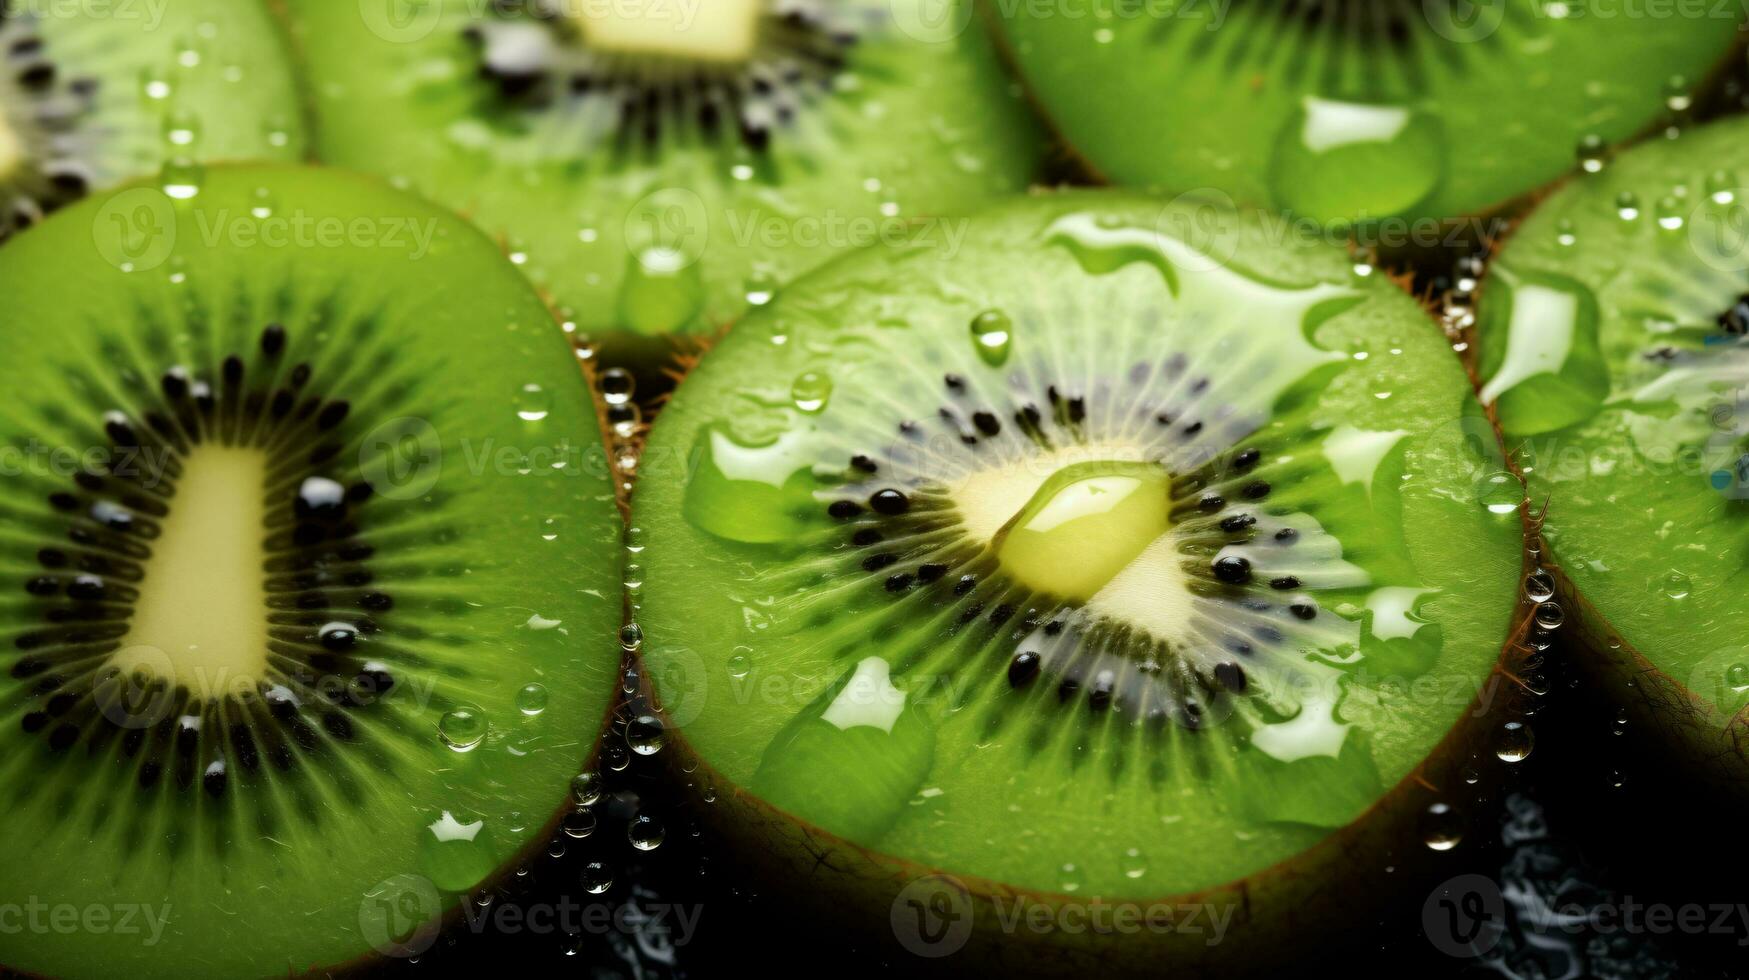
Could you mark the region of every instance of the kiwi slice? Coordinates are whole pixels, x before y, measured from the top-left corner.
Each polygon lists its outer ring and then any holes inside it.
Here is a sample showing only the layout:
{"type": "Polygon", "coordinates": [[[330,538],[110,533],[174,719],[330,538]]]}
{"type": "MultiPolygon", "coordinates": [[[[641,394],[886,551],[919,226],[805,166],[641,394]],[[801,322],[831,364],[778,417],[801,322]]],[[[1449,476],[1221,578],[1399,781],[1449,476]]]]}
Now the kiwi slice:
{"type": "Polygon", "coordinates": [[[1632,149],[1602,171],[1576,180],[1545,201],[1515,232],[1484,280],[1477,313],[1484,390],[1523,461],[1535,499],[1549,501],[1543,532],[1552,552],[1546,592],[1561,584],[1550,619],[1569,619],[1619,686],[1619,694],[1697,750],[1691,754],[1741,789],[1749,773],[1749,614],[1742,598],[1749,571],[1749,215],[1749,192],[1733,170],[1749,147],[1749,121],[1732,119],[1632,149]]]}
{"type": "Polygon", "coordinates": [[[1652,124],[1667,108],[1683,106],[1734,44],[1740,11],[1722,9],[1700,16],[1609,16],[1585,3],[1551,5],[1539,0],[1477,4],[1462,0],[1294,0],[1272,3],[1151,5],[1120,0],[1093,0],[1088,18],[1067,23],[1053,4],[995,3],[1016,63],[1043,109],[1093,168],[1114,182],[1179,191],[1214,187],[1240,201],[1322,221],[1392,218],[1448,218],[1487,211],[1560,176],[1585,157],[1652,124]]]}
{"type": "Polygon", "coordinates": [[[42,926],[0,931],[0,963],[39,974],[276,975],[424,947],[446,908],[547,831],[602,726],[619,665],[618,514],[602,465],[594,403],[547,308],[491,242],[462,220],[365,178],[279,167],[213,167],[192,198],[175,203],[154,187],[132,187],[69,207],[0,250],[0,357],[17,375],[0,417],[6,474],[0,500],[0,791],[7,802],[6,894],[42,905],[42,926]],[[68,911],[102,917],[102,927],[61,928],[68,911]],[[138,228],[165,247],[140,253],[138,228]]]}
{"type": "Polygon", "coordinates": [[[1035,126],[982,31],[954,31],[966,18],[935,22],[932,0],[717,0],[696,4],[648,0],[603,5],[560,0],[431,0],[394,25],[372,14],[385,4],[292,0],[290,9],[312,74],[323,159],[400,178],[503,237],[527,273],[555,299],[565,317],[614,359],[646,364],[672,350],[653,335],[719,329],[789,279],[838,251],[895,239],[948,241],[959,229],[940,217],[1026,186],[1041,149],[1035,126]]]}
{"type": "Polygon", "coordinates": [[[173,3],[32,3],[27,0],[0,0],[0,241],[85,194],[169,168],[169,178],[181,187],[202,161],[234,159],[294,161],[304,153],[304,133],[289,58],[278,30],[262,5],[224,0],[195,0],[173,3]]]}
{"type": "MultiPolygon", "coordinates": [[[[1150,901],[1195,893],[1244,903],[1253,933],[1319,913],[1312,894],[1375,894],[1384,882],[1355,851],[1428,850],[1386,832],[1452,792],[1466,731],[1475,725],[1517,606],[1523,527],[1477,434],[1488,431],[1457,357],[1417,302],[1331,247],[1281,244],[1263,219],[1136,197],[1085,192],[1020,201],[976,217],[960,249],[877,249],[818,270],[736,328],[680,386],[653,427],[633,502],[643,663],[682,746],[751,843],[813,889],[857,892],[884,915],[900,886],[933,868],[966,883],[991,950],[1013,942],[988,904],[1030,894],[1037,902],[1150,901]]],[[[1184,956],[1234,958],[1289,947],[1229,938],[1221,951],[1185,949],[1184,956]]],[[[1104,954],[1158,968],[1146,941],[1104,954]]]]}

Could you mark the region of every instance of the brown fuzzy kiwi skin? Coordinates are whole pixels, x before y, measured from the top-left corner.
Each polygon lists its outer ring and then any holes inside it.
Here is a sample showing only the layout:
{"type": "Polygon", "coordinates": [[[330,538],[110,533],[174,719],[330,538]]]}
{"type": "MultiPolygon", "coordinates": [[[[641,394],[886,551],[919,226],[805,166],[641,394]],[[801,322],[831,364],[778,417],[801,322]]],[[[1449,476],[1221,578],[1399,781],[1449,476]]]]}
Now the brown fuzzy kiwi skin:
{"type": "MultiPolygon", "coordinates": [[[[1569,174],[1472,213],[1439,219],[1437,245],[1407,243],[1399,247],[1375,247],[1381,258],[1396,267],[1412,267],[1432,261],[1437,266],[1440,256],[1477,250],[1502,237],[1502,231],[1571,179],[1569,174]]],[[[1020,66],[1012,43],[991,0],[972,0],[976,19],[981,21],[1001,60],[1037,116],[1055,133],[1055,124],[1020,66]]],[[[1742,63],[1744,52],[1749,50],[1749,34],[1741,34],[1728,50],[1702,72],[1694,89],[1696,104],[1717,93],[1742,63]]],[[[1055,143],[1062,158],[1056,163],[1068,183],[1110,187],[1115,183],[1077,148],[1057,134],[1055,143]]],[[[1610,149],[1613,154],[1666,128],[1665,121],[1656,120],[1610,149]]],[[[1188,188],[1156,188],[1167,191],[1188,191],[1188,188]]],[[[1240,202],[1241,206],[1253,205],[1257,202],[1240,202]]]]}
{"type": "Polygon", "coordinates": [[[1556,600],[1567,615],[1561,631],[1568,633],[1578,655],[1574,659],[1610,703],[1626,710],[1633,725],[1657,734],[1667,751],[1663,755],[1692,783],[1731,800],[1749,800],[1749,706],[1729,717],[1696,693],[1687,684],[1651,663],[1610,625],[1605,617],[1580,593],[1555,562],[1543,566],[1556,581],[1556,600]]]}
{"type": "Polygon", "coordinates": [[[696,804],[726,859],[764,891],[792,897],[797,910],[827,928],[850,931],[907,969],[956,974],[968,969],[1042,976],[1147,975],[1165,972],[1182,977],[1257,975],[1303,962],[1308,953],[1340,942],[1369,920],[1365,912],[1396,900],[1420,904],[1430,881],[1456,871],[1423,843],[1420,821],[1430,805],[1475,795],[1461,773],[1487,750],[1500,725],[1519,713],[1520,668],[1531,652],[1522,642],[1530,627],[1530,610],[1521,608],[1490,676],[1457,724],[1421,764],[1354,821],[1299,855],[1243,879],[1205,890],[1122,902],[1027,890],[879,853],[796,819],[721,776],[686,743],[683,729],[671,728],[666,755],[672,777],[698,795],[711,786],[713,800],[696,804]],[[889,917],[908,885],[939,874],[963,892],[974,925],[963,948],[934,961],[911,954],[896,942],[889,917]],[[1159,906],[1176,912],[1190,905],[1232,913],[1227,933],[1216,944],[1203,915],[1199,932],[1141,929],[1128,933],[1035,931],[1025,924],[1032,907],[1059,909],[1121,905],[1142,915],[1159,906]],[[1004,918],[1017,923],[1004,931],[1004,918]]]}
{"type": "MultiPolygon", "coordinates": [[[[1532,557],[1547,557],[1526,571],[1544,571],[1556,582],[1554,600],[1566,614],[1559,630],[1581,673],[1613,704],[1626,710],[1638,727],[1656,734],[1667,748],[1667,761],[1698,785],[1728,799],[1749,800],[1749,706],[1729,718],[1677,678],[1650,662],[1579,592],[1541,536],[1542,516],[1551,508],[1559,509],[1560,502],[1550,497],[1528,524],[1532,557]]],[[[1481,384],[1476,330],[1466,330],[1464,364],[1479,392],[1481,384]]],[[[1485,245],[1490,265],[1497,260],[1519,226],[1515,224],[1485,245]]],[[[1537,192],[1525,208],[1525,213],[1576,178],[1568,177],[1537,192]]],[[[1507,446],[1506,467],[1522,480],[1524,475],[1516,449],[1507,446]]],[[[1490,277],[1484,275],[1474,296],[1477,307],[1484,303],[1490,277]]],[[[1493,405],[1486,407],[1490,418],[1495,418],[1493,405]]]]}

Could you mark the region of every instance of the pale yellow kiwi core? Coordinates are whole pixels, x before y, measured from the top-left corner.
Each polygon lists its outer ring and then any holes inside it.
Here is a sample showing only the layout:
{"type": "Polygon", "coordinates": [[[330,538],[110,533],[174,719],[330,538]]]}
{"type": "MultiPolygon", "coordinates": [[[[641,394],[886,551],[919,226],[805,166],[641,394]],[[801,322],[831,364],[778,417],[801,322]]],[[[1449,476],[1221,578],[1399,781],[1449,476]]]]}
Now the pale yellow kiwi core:
{"type": "Polygon", "coordinates": [[[159,677],[167,670],[175,682],[207,698],[252,688],[266,674],[268,633],[264,564],[266,454],[258,450],[202,446],[187,458],[182,476],[147,565],[129,629],[111,663],[129,674],[140,669],[159,677]]]}
{"type": "Polygon", "coordinates": [[[0,112],[0,181],[14,176],[24,161],[24,150],[22,141],[7,121],[4,112],[0,112]]]}
{"type": "Polygon", "coordinates": [[[591,2],[587,0],[566,0],[566,8],[590,47],[598,51],[659,56],[722,63],[744,62],[753,54],[764,0],[615,0],[611,2],[591,2]]]}

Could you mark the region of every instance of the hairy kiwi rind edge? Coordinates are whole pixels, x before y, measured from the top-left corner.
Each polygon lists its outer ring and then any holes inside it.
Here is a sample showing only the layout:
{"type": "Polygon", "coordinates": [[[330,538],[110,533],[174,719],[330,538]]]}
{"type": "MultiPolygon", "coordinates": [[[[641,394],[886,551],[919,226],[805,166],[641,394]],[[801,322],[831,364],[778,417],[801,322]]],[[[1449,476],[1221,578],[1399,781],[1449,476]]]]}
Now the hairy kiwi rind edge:
{"type": "Polygon", "coordinates": [[[1611,703],[1627,710],[1633,723],[1658,734],[1672,751],[1670,762],[1704,788],[1738,800],[1749,799],[1749,706],[1728,717],[1675,677],[1653,664],[1609,624],[1607,620],[1576,588],[1555,560],[1543,567],[1556,581],[1556,599],[1568,616],[1561,629],[1570,632],[1579,655],[1575,660],[1611,703]]]}
{"type": "MultiPolygon", "coordinates": [[[[1658,734],[1673,753],[1670,762],[1705,788],[1730,799],[1749,800],[1749,706],[1727,719],[1683,682],[1655,665],[1614,628],[1589,600],[1580,593],[1540,534],[1540,519],[1527,519],[1527,542],[1534,548],[1525,572],[1545,571],[1555,580],[1554,600],[1567,615],[1560,631],[1577,654],[1572,660],[1609,701],[1627,710],[1640,726],[1658,734]],[[1550,556],[1547,562],[1535,562],[1535,555],[1550,556]]],[[[1571,175],[1536,191],[1525,210],[1503,236],[1489,244],[1489,263],[1495,262],[1532,207],[1579,178],[1571,175]]],[[[1473,331],[1462,360],[1479,392],[1479,350],[1473,331]]],[[[1515,453],[1508,445],[1505,460],[1508,470],[1523,481],[1524,475],[1515,453]]],[[[1491,277],[1485,273],[1474,296],[1477,308],[1483,303],[1491,277]]],[[[1749,42],[1739,42],[1736,50],[1749,50],[1749,42]]],[[[1486,406],[1490,419],[1495,419],[1494,406],[1486,406]]],[[[1617,153],[1632,143],[1625,143],[1611,149],[1617,153]]],[[[1544,506],[1559,507],[1552,498],[1544,506]]]]}
{"type": "MultiPolygon", "coordinates": [[[[1379,248],[1380,255],[1406,267],[1426,258],[1426,253],[1449,253],[1452,249],[1467,250],[1494,244],[1488,229],[1505,226],[1523,217],[1538,203],[1574,178],[1570,172],[1478,211],[1439,218],[1441,243],[1430,249],[1408,243],[1402,248],[1379,248]],[[1453,242],[1446,239],[1453,231],[1462,233],[1453,242]]],[[[1064,138],[1019,63],[1012,42],[990,0],[972,0],[975,14],[992,40],[999,59],[1033,111],[1051,133],[1056,151],[1096,186],[1118,186],[1076,146],[1064,138]]],[[[1717,93],[1749,48],[1749,35],[1741,32],[1731,47],[1701,73],[1693,94],[1697,101],[1717,93]]],[[[1667,124],[1654,118],[1641,129],[1608,147],[1612,154],[1651,137],[1667,124]]],[[[1168,193],[1192,193],[1194,189],[1151,188],[1168,193]]],[[[1240,207],[1257,207],[1256,202],[1240,202],[1240,207]]]]}
{"type": "MultiPolygon", "coordinates": [[[[498,891],[514,879],[516,868],[540,857],[551,840],[558,835],[563,819],[574,806],[567,791],[535,834],[491,873],[464,892],[463,897],[483,891],[498,891]]],[[[300,970],[288,970],[286,975],[301,977],[365,976],[399,958],[369,949],[345,961],[332,964],[313,964],[300,970]]],[[[579,761],[579,773],[598,768],[602,745],[611,731],[622,699],[615,697],[609,699],[600,722],[593,727],[588,750],[579,761]]],[[[602,447],[613,445],[594,365],[579,360],[579,383],[587,386],[602,447]]],[[[330,169],[344,173],[352,179],[377,184],[385,192],[408,195],[380,176],[324,166],[313,166],[309,169],[330,169]]],[[[459,901],[445,912],[439,922],[439,939],[461,923],[462,907],[459,901]]],[[[93,196],[108,196],[136,187],[155,187],[154,178],[137,178],[93,196]]],[[[243,162],[222,164],[229,171],[244,171],[254,168],[278,168],[292,165],[243,162]]],[[[44,975],[17,970],[0,962],[0,977],[40,977],[44,975]]],[[[554,331],[559,332],[560,317],[544,293],[539,299],[551,318],[554,331]]],[[[464,219],[459,224],[489,241],[492,237],[464,219]]],[[[270,11],[276,15],[281,11],[281,0],[269,0],[270,11]]],[[[433,208],[448,210],[417,195],[411,195],[433,208]]],[[[603,638],[604,643],[613,643],[613,638],[603,638]]]]}
{"type": "MultiPolygon", "coordinates": [[[[480,892],[499,892],[516,877],[516,869],[540,858],[551,840],[558,836],[563,819],[573,807],[568,792],[565,799],[556,806],[552,814],[529,840],[490,874],[461,894],[461,898],[440,917],[436,936],[438,940],[462,924],[464,903],[480,892]]],[[[315,965],[288,975],[311,978],[340,976],[355,977],[372,976],[374,971],[396,962],[403,962],[401,958],[373,950],[362,953],[349,960],[334,965],[315,965]]],[[[591,738],[591,748],[581,762],[579,773],[599,766],[600,751],[605,737],[611,732],[615,713],[619,705],[618,699],[611,699],[601,722],[591,738]]]]}
{"type": "Polygon", "coordinates": [[[895,950],[887,916],[902,890],[914,881],[939,874],[961,885],[969,902],[974,926],[964,948],[936,961],[942,969],[1024,970],[1028,975],[1085,976],[1091,970],[1141,974],[1167,969],[1184,976],[1235,976],[1303,962],[1307,946],[1335,945],[1331,938],[1352,932],[1365,915],[1355,909],[1356,895],[1369,907],[1382,907],[1393,897],[1419,901],[1421,896],[1404,894],[1436,871],[1438,855],[1420,842],[1418,823],[1427,806],[1472,790],[1459,776],[1469,758],[1484,751],[1499,723],[1514,715],[1512,703],[1525,648],[1519,643],[1531,620],[1522,609],[1481,692],[1466,708],[1460,721],[1418,766],[1355,820],[1297,856],[1242,879],[1195,892],[1097,902],[1139,908],[1195,905],[1236,910],[1224,941],[1210,946],[1207,933],[1144,930],[1133,935],[1031,931],[1023,914],[1016,929],[1001,928],[1017,901],[1053,909],[1093,906],[1095,899],[1023,889],[877,852],[787,814],[719,774],[688,746],[682,729],[672,728],[665,753],[672,777],[682,784],[714,786],[715,801],[697,806],[723,843],[720,851],[772,892],[807,895],[807,909],[864,934],[886,951],[905,956],[905,967],[929,970],[931,961],[895,950]],[[1380,864],[1394,865],[1393,886],[1381,888],[1380,864]]]}

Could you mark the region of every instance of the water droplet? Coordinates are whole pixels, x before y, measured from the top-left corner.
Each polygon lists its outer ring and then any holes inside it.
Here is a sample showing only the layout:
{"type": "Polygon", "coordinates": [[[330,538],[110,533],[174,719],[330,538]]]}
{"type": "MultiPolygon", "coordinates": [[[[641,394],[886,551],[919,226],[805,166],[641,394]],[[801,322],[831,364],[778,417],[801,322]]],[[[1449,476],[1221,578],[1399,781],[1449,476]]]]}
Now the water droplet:
{"type": "Polygon", "coordinates": [[[1476,489],[1477,501],[1491,513],[1504,515],[1517,512],[1524,499],[1524,487],[1511,472],[1498,471],[1486,475],[1478,482],[1476,489]]]}
{"type": "Polygon", "coordinates": [[[1671,600],[1679,600],[1686,599],[1692,592],[1692,580],[1685,574],[1673,570],[1664,577],[1661,584],[1661,590],[1666,597],[1671,600]]]}
{"type": "Polygon", "coordinates": [[[740,440],[724,426],[712,424],[699,429],[695,466],[686,481],[682,514],[697,528],[725,540],[747,543],[768,543],[793,540],[805,527],[797,515],[818,509],[811,493],[815,485],[812,470],[815,460],[811,433],[796,428],[761,441],[740,440]]]}
{"type": "Polygon", "coordinates": [[[1448,154],[1442,127],[1434,116],[1406,106],[1346,102],[1308,96],[1277,136],[1270,169],[1271,185],[1278,205],[1310,217],[1325,219],[1381,218],[1405,212],[1430,196],[1444,179],[1448,154]],[[1367,180],[1353,179],[1356,172],[1367,173],[1367,180]]]}
{"type": "Polygon", "coordinates": [[[1749,665],[1738,663],[1730,666],[1727,670],[1725,675],[1726,683],[1734,693],[1742,693],[1749,690],[1749,665]]]}
{"type": "Polygon", "coordinates": [[[1640,215],[1640,201],[1635,193],[1623,190],[1616,198],[1616,211],[1619,218],[1624,221],[1636,221],[1640,215]]]}
{"type": "Polygon", "coordinates": [[[581,871],[581,883],[587,893],[597,895],[605,893],[612,887],[614,880],[611,869],[604,862],[594,861],[587,863],[581,871]]]}
{"type": "Polygon", "coordinates": [[[552,397],[540,384],[527,383],[519,386],[516,395],[516,411],[519,418],[529,422],[535,422],[545,419],[551,411],[552,397]]]}
{"type": "Polygon", "coordinates": [[[1535,612],[1535,619],[1538,625],[1544,629],[1551,630],[1558,628],[1564,621],[1564,612],[1558,603],[1550,600],[1539,605],[1535,612]]]}
{"type": "Polygon", "coordinates": [[[634,652],[640,647],[643,637],[641,627],[636,623],[629,623],[622,627],[619,634],[622,647],[629,652],[634,652]]]}
{"type": "Polygon", "coordinates": [[[1667,195],[1660,198],[1656,205],[1656,220],[1659,227],[1666,231],[1677,231],[1683,229],[1685,222],[1684,207],[1682,201],[1674,195],[1667,195]]]}
{"type": "Polygon", "coordinates": [[[653,715],[639,715],[628,724],[625,737],[628,746],[637,754],[648,757],[657,754],[666,743],[666,731],[660,719],[653,715]]]}
{"type": "Polygon", "coordinates": [[[1463,837],[1463,821],[1457,812],[1445,802],[1434,802],[1422,813],[1421,824],[1424,843],[1433,851],[1448,851],[1456,847],[1463,837]]]}
{"type": "Polygon", "coordinates": [[[562,821],[561,826],[564,833],[571,838],[580,839],[586,838],[593,834],[597,826],[597,818],[591,811],[580,809],[574,809],[566,814],[562,821]]]}
{"type": "Polygon", "coordinates": [[[1525,581],[1525,594],[1533,603],[1544,603],[1554,596],[1555,589],[1555,583],[1553,578],[1548,572],[1539,570],[1528,576],[1525,581]]]}
{"type": "Polygon", "coordinates": [[[659,847],[665,839],[665,830],[661,823],[653,817],[646,814],[639,814],[628,824],[627,837],[633,847],[642,851],[652,851],[659,847]]]}
{"type": "Polygon", "coordinates": [[[604,782],[599,773],[592,770],[583,772],[572,779],[571,786],[572,796],[577,805],[585,807],[594,805],[601,799],[604,791],[604,782]]]}
{"type": "Polygon", "coordinates": [[[549,696],[548,692],[544,686],[538,683],[530,683],[520,689],[516,698],[517,707],[525,716],[537,716],[543,712],[548,704],[549,696]]]}
{"type": "Polygon", "coordinates": [[[193,147],[200,137],[201,129],[198,117],[185,110],[176,110],[167,115],[164,122],[164,135],[167,142],[174,147],[185,149],[193,147]]]}
{"type": "Polygon", "coordinates": [[[1576,235],[1574,225],[1571,219],[1561,218],[1557,224],[1557,234],[1556,238],[1557,244],[1565,248],[1573,246],[1576,242],[1576,235]]]}
{"type": "Polygon", "coordinates": [[[420,835],[416,862],[418,871],[443,891],[455,893],[472,888],[491,873],[494,863],[490,835],[484,819],[476,814],[458,809],[429,815],[424,819],[425,832],[420,835]]]}
{"type": "Polygon", "coordinates": [[[1685,76],[1675,75],[1666,81],[1664,88],[1664,102],[1669,112],[1676,116],[1680,116],[1692,107],[1692,98],[1689,81],[1685,76]]]}
{"type": "Polygon", "coordinates": [[[461,706],[447,712],[440,719],[438,727],[440,736],[446,745],[458,752],[468,752],[478,746],[486,737],[489,727],[485,714],[476,706],[461,706]]]}
{"type": "Polygon", "coordinates": [[[190,158],[176,157],[165,163],[159,178],[160,188],[165,195],[175,200],[188,200],[197,196],[205,176],[205,167],[190,158]]]}
{"type": "Polygon", "coordinates": [[[988,310],[981,313],[972,320],[970,328],[976,350],[983,361],[992,366],[999,366],[1007,360],[1011,348],[1013,329],[1012,320],[999,310],[988,310]]]}
{"type": "Polygon", "coordinates": [[[1716,170],[1708,178],[1706,184],[1706,192],[1709,199],[1718,204],[1730,204],[1735,200],[1738,183],[1737,175],[1733,172],[1728,170],[1716,170]]]}
{"type": "Polygon", "coordinates": [[[776,277],[766,273],[757,273],[749,278],[744,288],[745,298],[749,305],[757,307],[769,304],[775,296],[778,285],[776,277]]]}
{"type": "Polygon", "coordinates": [[[1065,893],[1072,894],[1078,892],[1083,885],[1084,875],[1080,868],[1072,862],[1063,864],[1059,870],[1058,882],[1060,890],[1065,893]]]}
{"type": "Polygon", "coordinates": [[[828,376],[820,372],[808,371],[794,378],[791,389],[791,400],[798,410],[807,413],[818,413],[824,409],[832,391],[832,382],[828,376]]]}
{"type": "Polygon", "coordinates": [[[635,378],[630,372],[622,368],[608,368],[600,374],[599,387],[604,400],[610,406],[627,404],[635,392],[635,378]]]}
{"type": "Polygon", "coordinates": [[[1145,876],[1147,869],[1147,858],[1138,848],[1129,848],[1124,854],[1122,862],[1123,872],[1128,879],[1139,879],[1145,876]]]}
{"type": "Polygon", "coordinates": [[[628,328],[640,333],[653,334],[678,332],[697,316],[705,303],[705,288],[698,262],[681,250],[664,246],[655,246],[628,257],[620,295],[620,315],[628,328]]]}
{"type": "Polygon", "coordinates": [[[1580,140],[1577,147],[1576,154],[1581,170],[1587,173],[1597,173],[1603,170],[1606,164],[1607,145],[1600,135],[1594,134],[1585,134],[1580,140]]]}
{"type": "Polygon", "coordinates": [[[1496,756],[1503,762],[1514,763],[1522,761],[1530,755],[1534,745],[1534,734],[1527,724],[1519,721],[1511,721],[1503,725],[1496,741],[1496,756]]]}
{"type": "Polygon", "coordinates": [[[737,648],[727,662],[727,671],[732,678],[739,679],[745,678],[752,668],[751,649],[743,646],[737,648]]]}

